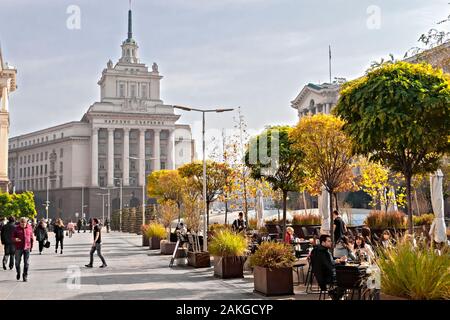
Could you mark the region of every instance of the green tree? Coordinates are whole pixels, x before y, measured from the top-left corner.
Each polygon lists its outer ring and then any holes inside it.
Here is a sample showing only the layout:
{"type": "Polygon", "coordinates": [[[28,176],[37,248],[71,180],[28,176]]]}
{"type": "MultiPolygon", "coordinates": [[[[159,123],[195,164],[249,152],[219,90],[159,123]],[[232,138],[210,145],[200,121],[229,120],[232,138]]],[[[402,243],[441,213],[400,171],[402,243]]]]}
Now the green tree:
{"type": "Polygon", "coordinates": [[[252,178],[260,180],[264,179],[271,184],[274,191],[281,190],[282,194],[283,214],[283,237],[286,231],[287,197],[289,191],[298,191],[305,175],[303,167],[304,155],[302,151],[296,150],[292,147],[293,141],[289,138],[289,134],[292,128],[287,126],[275,126],[267,129],[261,134],[253,138],[245,154],[245,163],[250,169],[252,178]],[[276,167],[272,168],[271,163],[276,162],[276,167]],[[260,154],[256,160],[252,155],[260,154]]]}
{"type": "Polygon", "coordinates": [[[353,140],[353,153],[366,156],[372,161],[378,161],[395,172],[402,173],[406,181],[407,197],[407,208],[409,219],[409,233],[413,232],[411,189],[411,183],[413,176],[422,173],[432,172],[437,169],[442,155],[450,151],[450,83],[449,76],[427,64],[412,64],[404,62],[397,62],[389,64],[385,64],[374,70],[368,72],[366,76],[344,84],[341,90],[341,95],[334,112],[345,121],[344,130],[353,140]]]}
{"type": "MultiPolygon", "coordinates": [[[[227,181],[226,177],[231,174],[231,170],[227,164],[211,161],[207,161],[206,166],[206,173],[207,177],[206,186],[206,199],[207,221],[207,226],[209,226],[209,210],[210,204],[216,200],[223,192],[224,187],[227,185],[227,181]]],[[[186,164],[177,169],[181,177],[190,178],[190,180],[195,186],[199,193],[203,196],[203,166],[202,162],[199,161],[186,164]]]]}
{"type": "Polygon", "coordinates": [[[17,218],[24,217],[31,219],[35,217],[37,213],[35,209],[34,194],[28,191],[16,194],[0,193],[0,216],[5,217],[9,216],[13,216],[17,218]]]}

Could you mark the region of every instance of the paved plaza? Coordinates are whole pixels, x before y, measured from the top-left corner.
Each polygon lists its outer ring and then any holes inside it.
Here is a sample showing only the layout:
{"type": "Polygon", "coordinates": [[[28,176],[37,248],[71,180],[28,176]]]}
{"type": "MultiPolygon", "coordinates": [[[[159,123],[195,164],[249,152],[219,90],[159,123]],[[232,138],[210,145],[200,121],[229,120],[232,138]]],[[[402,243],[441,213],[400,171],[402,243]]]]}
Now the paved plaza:
{"type": "MultiPolygon", "coordinates": [[[[95,254],[94,259],[94,268],[90,269],[83,266],[89,262],[89,252],[92,241],[92,233],[85,233],[77,233],[71,238],[65,236],[64,254],[55,254],[53,233],[49,233],[51,247],[39,255],[36,242],[30,257],[30,266],[28,282],[17,281],[15,270],[0,270],[0,299],[4,300],[35,299],[48,299],[52,300],[67,299],[93,300],[128,299],[191,299],[195,300],[210,299],[268,299],[260,295],[253,293],[253,277],[248,271],[243,279],[223,280],[213,277],[213,268],[207,268],[197,269],[183,265],[184,259],[179,260],[179,265],[169,269],[170,256],[159,255],[159,250],[150,250],[146,247],[141,247],[142,236],[116,232],[102,233],[103,244],[102,251],[108,264],[106,270],[98,267],[102,264],[95,254]]],[[[277,299],[317,299],[316,295],[304,294],[304,286],[296,287],[296,296],[277,297],[277,299]]],[[[4,255],[1,248],[0,253],[4,255]]]]}

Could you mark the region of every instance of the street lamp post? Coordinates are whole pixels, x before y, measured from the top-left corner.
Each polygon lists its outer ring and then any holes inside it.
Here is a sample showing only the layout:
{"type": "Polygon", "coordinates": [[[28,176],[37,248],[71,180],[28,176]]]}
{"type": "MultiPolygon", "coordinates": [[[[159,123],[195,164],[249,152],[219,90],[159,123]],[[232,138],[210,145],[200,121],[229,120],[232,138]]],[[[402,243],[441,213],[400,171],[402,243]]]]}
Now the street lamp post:
{"type": "Polygon", "coordinates": [[[206,171],[206,166],[205,143],[205,113],[213,112],[218,113],[231,111],[235,110],[230,108],[228,109],[211,109],[205,110],[181,106],[173,105],[174,108],[186,111],[193,111],[202,112],[202,140],[203,162],[203,189],[204,211],[204,224],[203,241],[203,245],[204,251],[207,251],[207,234],[208,228],[207,217],[208,213],[207,210],[206,187],[206,178],[207,180],[206,171]]]}
{"type": "Polygon", "coordinates": [[[122,231],[121,227],[122,221],[123,201],[123,182],[123,178],[114,178],[115,180],[119,180],[120,182],[120,205],[119,222],[119,229],[120,233],[122,231]]]}

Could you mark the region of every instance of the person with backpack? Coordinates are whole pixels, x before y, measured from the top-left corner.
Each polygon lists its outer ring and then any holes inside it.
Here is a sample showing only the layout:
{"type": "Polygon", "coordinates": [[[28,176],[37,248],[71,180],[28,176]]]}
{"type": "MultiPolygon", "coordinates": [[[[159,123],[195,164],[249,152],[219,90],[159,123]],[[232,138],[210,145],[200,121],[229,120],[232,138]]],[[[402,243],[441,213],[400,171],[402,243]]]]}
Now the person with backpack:
{"type": "Polygon", "coordinates": [[[12,216],[8,218],[8,224],[3,225],[1,233],[1,242],[4,246],[3,267],[4,270],[7,270],[6,266],[9,257],[9,267],[10,271],[14,266],[14,262],[15,248],[14,242],[12,238],[13,233],[16,227],[15,222],[15,218],[12,216]]]}
{"type": "Polygon", "coordinates": [[[38,240],[39,248],[39,254],[41,255],[46,242],[47,242],[48,238],[48,233],[45,224],[46,223],[42,220],[41,220],[35,230],[35,235],[37,242],[38,240]]]}

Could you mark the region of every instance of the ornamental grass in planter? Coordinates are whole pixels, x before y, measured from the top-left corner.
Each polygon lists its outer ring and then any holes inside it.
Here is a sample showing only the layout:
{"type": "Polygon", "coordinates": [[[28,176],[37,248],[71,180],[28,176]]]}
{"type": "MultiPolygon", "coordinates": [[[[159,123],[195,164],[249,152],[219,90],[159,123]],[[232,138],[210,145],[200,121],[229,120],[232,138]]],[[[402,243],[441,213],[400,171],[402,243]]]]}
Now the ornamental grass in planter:
{"type": "Polygon", "coordinates": [[[283,243],[269,242],[263,242],[255,253],[250,258],[250,266],[254,268],[254,291],[268,296],[281,295],[293,295],[293,276],[292,267],[295,260],[295,257],[290,246],[283,243]]]}
{"type": "Polygon", "coordinates": [[[419,216],[413,216],[413,222],[414,226],[431,226],[431,225],[433,222],[434,218],[434,214],[430,213],[431,214],[423,214],[419,216]]]}
{"type": "Polygon", "coordinates": [[[141,225],[142,241],[142,246],[149,246],[149,239],[147,235],[148,224],[144,225],[141,225]]]}
{"type": "Polygon", "coordinates": [[[382,231],[386,229],[405,230],[407,227],[407,217],[403,212],[399,211],[389,211],[387,212],[379,210],[372,210],[366,218],[364,224],[368,226],[374,233],[381,233],[378,231],[382,231]]]}
{"type": "Polygon", "coordinates": [[[244,254],[248,246],[247,240],[243,235],[235,233],[225,229],[217,232],[213,237],[209,245],[209,251],[214,257],[214,275],[221,278],[243,278],[243,266],[245,261],[244,254]]]}
{"type": "Polygon", "coordinates": [[[150,239],[149,247],[151,250],[156,249],[160,249],[160,241],[166,237],[167,233],[163,225],[159,223],[149,223],[146,232],[147,237],[150,239]]]}
{"type": "Polygon", "coordinates": [[[433,249],[424,242],[414,246],[411,241],[402,240],[397,243],[397,245],[385,250],[379,251],[379,257],[376,261],[381,271],[381,289],[382,293],[393,296],[416,300],[431,300],[442,299],[446,300],[450,299],[450,260],[449,256],[450,252],[448,247],[441,251],[440,255],[433,249]]]}

